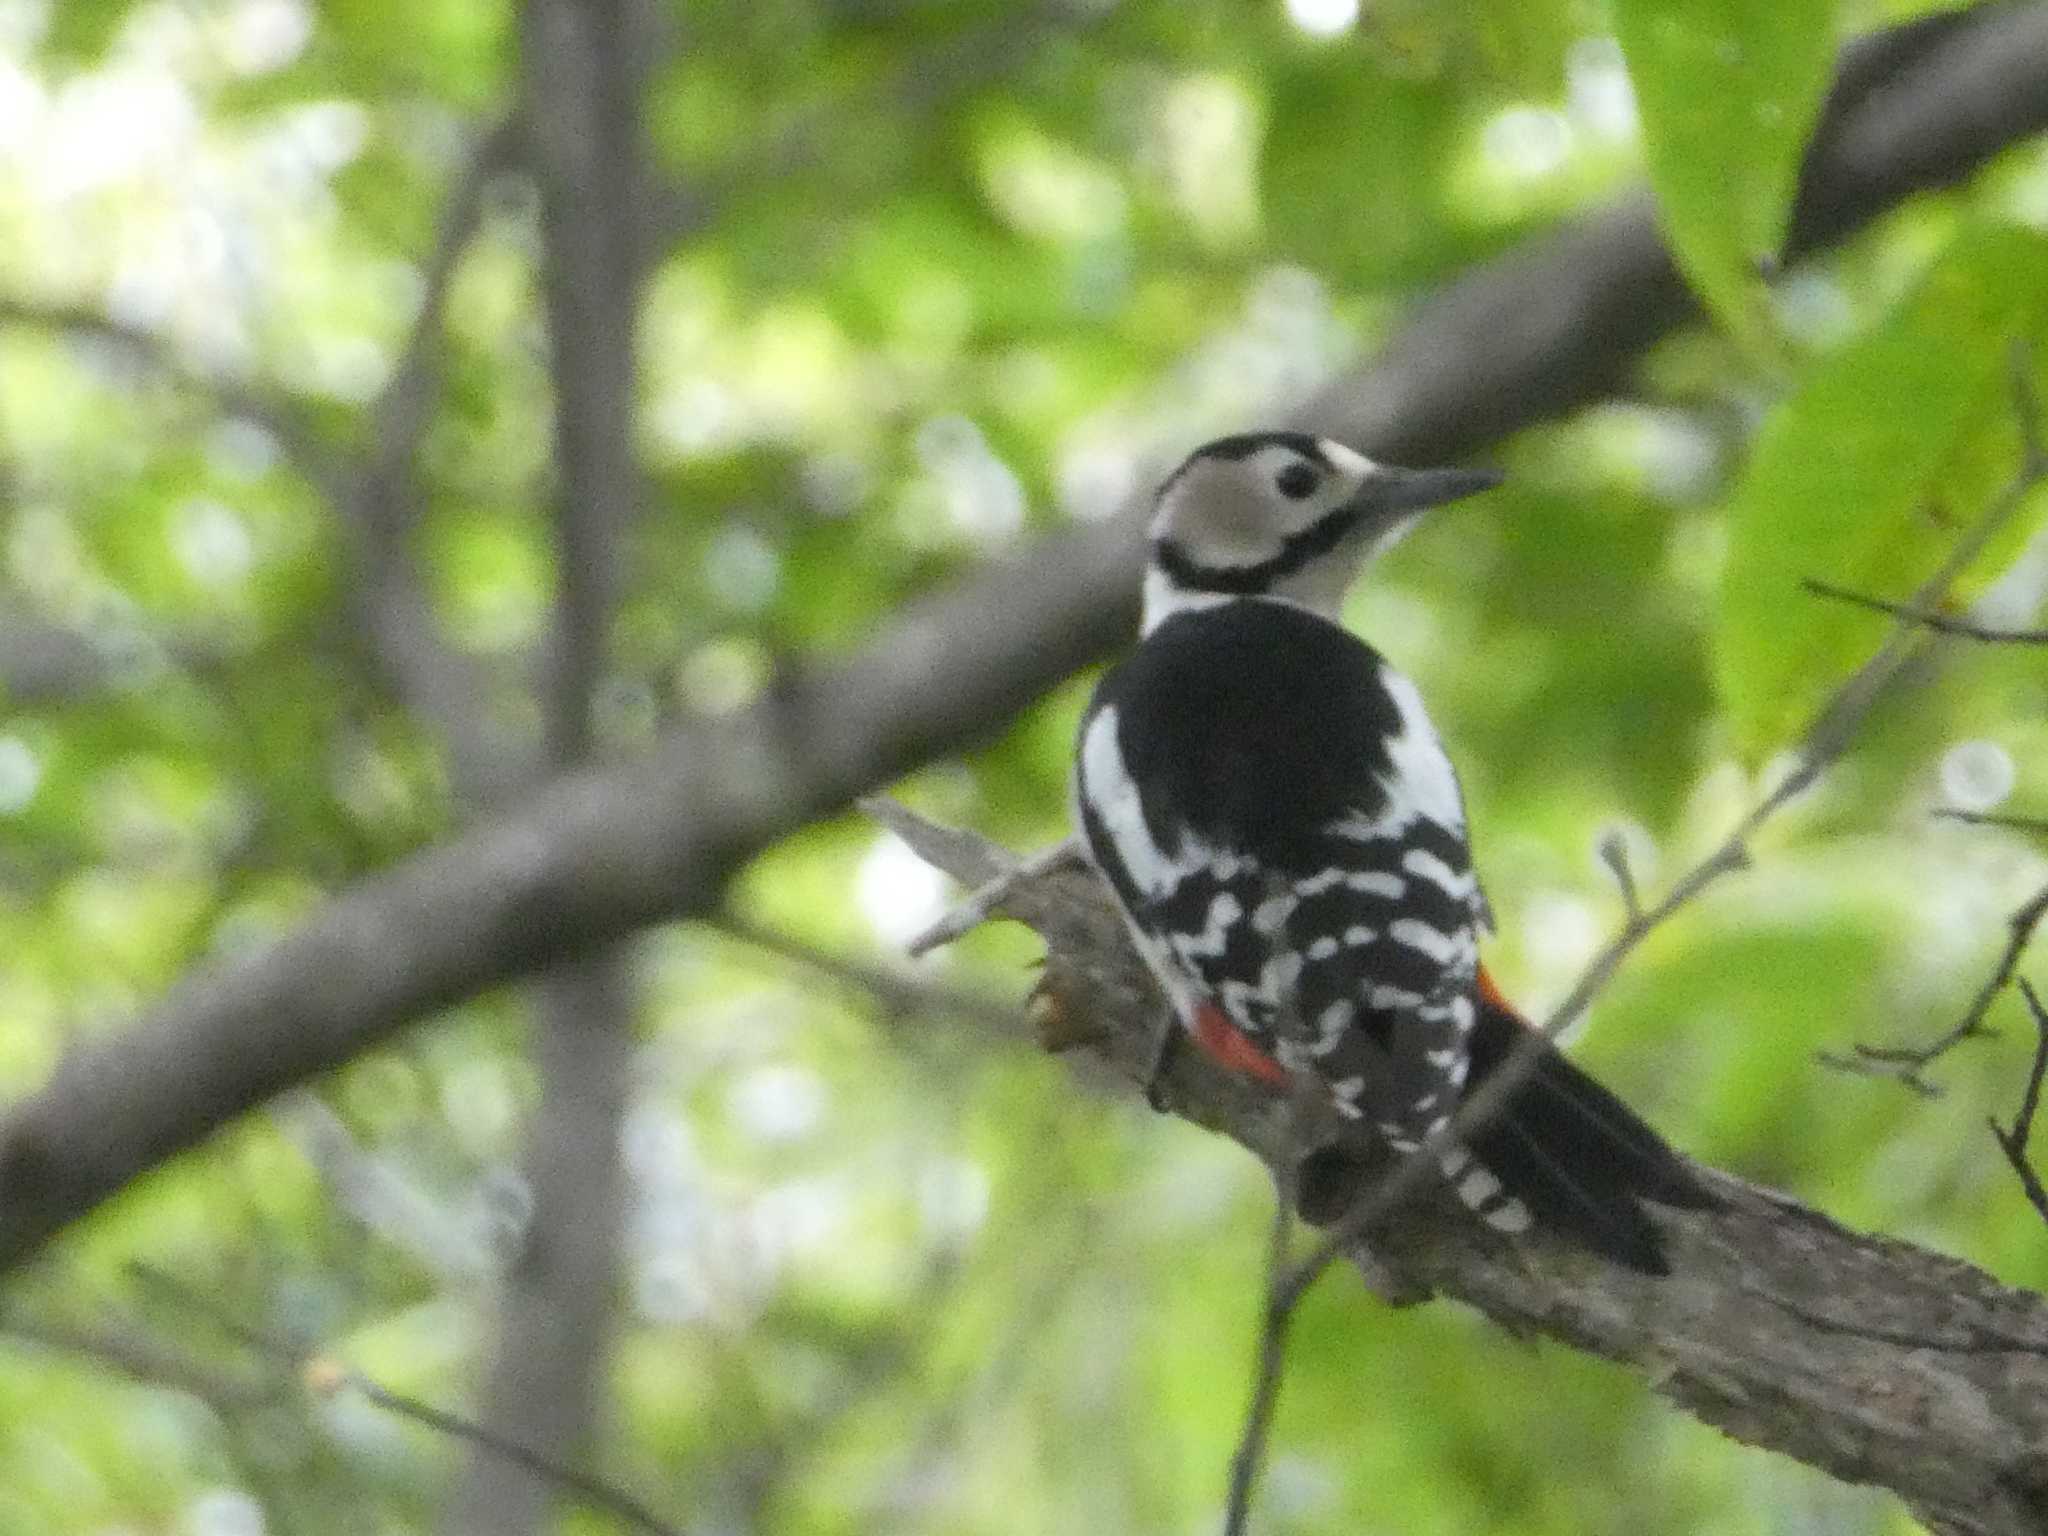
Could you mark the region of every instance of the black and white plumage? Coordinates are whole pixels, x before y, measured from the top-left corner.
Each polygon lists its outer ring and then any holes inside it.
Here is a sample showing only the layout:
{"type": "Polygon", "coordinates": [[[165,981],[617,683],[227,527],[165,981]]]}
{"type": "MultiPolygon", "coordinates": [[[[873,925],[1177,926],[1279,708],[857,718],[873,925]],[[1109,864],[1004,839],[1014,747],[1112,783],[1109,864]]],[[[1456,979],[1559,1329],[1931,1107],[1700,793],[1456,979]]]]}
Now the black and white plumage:
{"type": "MultiPolygon", "coordinates": [[[[1442,1127],[1468,1089],[1530,1031],[1486,980],[1477,951],[1491,918],[1473,868],[1458,777],[1412,683],[1337,621],[1344,592],[1359,569],[1427,507],[1487,488],[1495,477],[1465,470],[1407,471],[1378,465],[1341,445],[1286,432],[1225,438],[1197,450],[1159,490],[1140,646],[1100,682],[1081,726],[1074,796],[1085,845],[1118,897],[1138,946],[1189,1036],[1225,1065],[1280,1086],[1313,1080],[1341,1115],[1405,1151],[1442,1127]]],[[[1544,1043],[1535,1069],[1471,1144],[1444,1153],[1443,1170],[1466,1203],[1497,1228],[1513,1232],[1544,1220],[1628,1265],[1663,1272],[1662,1242],[1637,1200],[1694,1206],[1709,1199],[1680,1160],[1627,1108],[1544,1043]]]]}

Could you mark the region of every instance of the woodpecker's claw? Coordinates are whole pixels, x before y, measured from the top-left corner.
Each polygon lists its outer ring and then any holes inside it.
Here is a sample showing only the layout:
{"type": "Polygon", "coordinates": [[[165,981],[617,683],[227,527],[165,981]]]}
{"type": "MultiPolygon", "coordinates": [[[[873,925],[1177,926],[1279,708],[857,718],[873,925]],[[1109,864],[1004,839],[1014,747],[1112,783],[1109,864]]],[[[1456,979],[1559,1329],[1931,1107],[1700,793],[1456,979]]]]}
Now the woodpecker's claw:
{"type": "Polygon", "coordinates": [[[1144,1081],[1144,1095],[1147,1103],[1156,1112],[1162,1114],[1170,1113],[1171,1109],[1165,1095],[1165,1080],[1178,1047],[1181,1031],[1176,1019],[1169,1009],[1163,1022],[1153,1056],[1144,1081]]]}

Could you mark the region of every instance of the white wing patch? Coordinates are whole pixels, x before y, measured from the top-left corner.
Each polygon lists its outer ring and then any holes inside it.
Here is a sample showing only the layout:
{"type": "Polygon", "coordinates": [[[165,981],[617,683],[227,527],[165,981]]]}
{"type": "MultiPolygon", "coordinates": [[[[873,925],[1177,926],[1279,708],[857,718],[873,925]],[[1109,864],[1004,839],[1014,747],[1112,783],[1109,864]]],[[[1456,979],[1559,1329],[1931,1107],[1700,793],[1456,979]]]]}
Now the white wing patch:
{"type": "Polygon", "coordinates": [[[1144,815],[1139,787],[1129,774],[1120,750],[1117,710],[1112,706],[1101,709],[1087,727],[1082,745],[1080,771],[1084,796],[1103,826],[1133,884],[1152,898],[1168,896],[1189,873],[1212,862],[1211,850],[1185,833],[1179,845],[1169,853],[1154,841],[1144,815]]]}
{"type": "Polygon", "coordinates": [[[1390,799],[1384,822],[1389,831],[1403,827],[1420,815],[1461,833],[1466,826],[1462,798],[1454,770],[1413,683],[1390,666],[1381,665],[1379,681],[1401,715],[1402,729],[1385,744],[1393,767],[1384,785],[1390,799]]]}

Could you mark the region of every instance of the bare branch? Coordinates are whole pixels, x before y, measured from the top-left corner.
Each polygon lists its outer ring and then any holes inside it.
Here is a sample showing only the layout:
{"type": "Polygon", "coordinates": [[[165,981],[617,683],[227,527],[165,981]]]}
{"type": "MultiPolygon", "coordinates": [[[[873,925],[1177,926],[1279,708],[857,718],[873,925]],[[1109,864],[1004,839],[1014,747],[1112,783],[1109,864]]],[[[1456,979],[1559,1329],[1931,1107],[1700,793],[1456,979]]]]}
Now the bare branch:
{"type": "Polygon", "coordinates": [[[2044,887],[2008,917],[2007,944],[1991,974],[1987,976],[1956,1025],[1920,1047],[1880,1047],[1857,1043],[1852,1057],[1821,1053],[1822,1063],[1840,1070],[1895,1077],[1924,1096],[1938,1096],[1941,1088],[1923,1075],[1926,1067],[1965,1040],[1993,1036],[1982,1024],[1998,995],[2012,982],[2019,962],[2038,925],[2048,913],[2048,885],[2044,887]]]}
{"type": "Polygon", "coordinates": [[[1289,1290],[1287,1280],[1295,1204],[1281,1174],[1276,1176],[1275,1205],[1267,1252],[1265,1299],[1254,1388],[1245,1423],[1231,1461],[1223,1536],[1244,1536],[1250,1516],[1252,1493],[1263,1463],[1284,1374],[1286,1338],[1302,1292],[1289,1290]]]}
{"type": "Polygon", "coordinates": [[[1994,1118],[1988,1121],[1992,1133],[2019,1178],[2027,1199],[2044,1221],[2048,1223],[2048,1191],[2027,1157],[2028,1145],[2041,1100],[2044,1075],[2048,1075],[2048,1014],[2031,984],[2022,976],[2017,983],[2036,1026],[2036,1045],[2020,1105],[2010,1129],[2001,1128],[1994,1118]]]}
{"type": "MultiPolygon", "coordinates": [[[[999,913],[1006,896],[1021,882],[1034,879],[1061,868],[1080,866],[1084,857],[1078,840],[1071,837],[1022,859],[1011,868],[984,882],[922,933],[909,940],[905,951],[914,959],[955,940],[999,913]]],[[[884,799],[868,803],[886,823],[891,803],[884,799]]]]}
{"type": "MultiPolygon", "coordinates": [[[[603,1481],[520,1446],[467,1419],[390,1390],[326,1352],[256,1327],[164,1269],[137,1263],[130,1272],[169,1303],[210,1323],[259,1358],[275,1378],[275,1386],[249,1385],[209,1372],[197,1379],[213,1393],[206,1400],[250,1405],[285,1395],[288,1383],[324,1397],[349,1389],[380,1408],[476,1446],[652,1536],[680,1536],[678,1528],[656,1517],[642,1502],[603,1481]]],[[[179,1357],[150,1341],[105,1330],[86,1331],[39,1326],[30,1335],[98,1356],[147,1379],[158,1379],[159,1367],[171,1366],[170,1384],[193,1390],[194,1370],[178,1365],[179,1357]]],[[[4,1331],[18,1331],[12,1318],[4,1331]]]]}
{"type": "Polygon", "coordinates": [[[909,1017],[947,1016],[976,1022],[1000,1038],[1019,1038],[1025,1017],[1018,1008],[982,991],[948,984],[895,967],[877,964],[821,948],[729,912],[706,920],[704,926],[748,948],[763,951],[868,995],[888,1013],[909,1017]]]}
{"type": "Polygon", "coordinates": [[[1973,826],[1990,826],[2039,834],[2048,832],[2048,817],[2001,814],[1971,811],[1957,808],[1937,808],[1930,813],[1935,819],[1950,820],[1973,826]]]}
{"type": "Polygon", "coordinates": [[[282,393],[253,380],[206,365],[193,356],[189,347],[166,333],[115,318],[86,304],[0,295],[0,324],[35,327],[124,354],[175,384],[210,399],[223,414],[257,425],[270,434],[314,484],[336,501],[343,478],[342,468],[303,406],[282,393]]]}
{"type": "Polygon", "coordinates": [[[85,1326],[33,1316],[16,1305],[0,1313],[0,1334],[98,1363],[140,1383],[188,1394],[223,1416],[259,1406],[281,1395],[281,1389],[219,1368],[140,1329],[114,1322],[85,1326]]]}
{"type": "Polygon", "coordinates": [[[1944,634],[1992,644],[2031,645],[2048,644],[2048,629],[2012,629],[1995,627],[1945,613],[1922,609],[1861,593],[1813,578],[1802,580],[1802,587],[1810,594],[1893,616],[1914,625],[1944,634]]]}
{"type": "Polygon", "coordinates": [[[423,265],[420,304],[397,362],[367,413],[368,439],[339,507],[354,537],[362,576],[349,593],[376,666],[422,729],[440,737],[458,796],[474,804],[485,803],[525,779],[538,765],[532,751],[489,722],[484,681],[475,663],[445,642],[414,564],[409,541],[422,507],[413,467],[419,444],[432,418],[439,381],[447,297],[463,258],[481,228],[488,192],[523,147],[524,124],[515,113],[484,130],[445,197],[432,249],[423,265]]]}
{"type": "MultiPolygon", "coordinates": [[[[643,1503],[606,1482],[531,1449],[488,1428],[405,1395],[391,1392],[358,1372],[346,1370],[337,1384],[353,1389],[374,1405],[474,1446],[496,1460],[521,1469],[546,1484],[570,1494],[589,1507],[612,1514],[648,1536],[681,1536],[680,1528],[660,1519],[643,1503]]],[[[321,1361],[308,1362],[316,1376],[321,1361]]]]}
{"type": "Polygon", "coordinates": [[[1630,863],[1626,839],[1617,828],[1609,828],[1598,840],[1598,854],[1615,879],[1623,903],[1624,915],[1629,922],[1639,921],[1642,916],[1641,896],[1630,863]]]}

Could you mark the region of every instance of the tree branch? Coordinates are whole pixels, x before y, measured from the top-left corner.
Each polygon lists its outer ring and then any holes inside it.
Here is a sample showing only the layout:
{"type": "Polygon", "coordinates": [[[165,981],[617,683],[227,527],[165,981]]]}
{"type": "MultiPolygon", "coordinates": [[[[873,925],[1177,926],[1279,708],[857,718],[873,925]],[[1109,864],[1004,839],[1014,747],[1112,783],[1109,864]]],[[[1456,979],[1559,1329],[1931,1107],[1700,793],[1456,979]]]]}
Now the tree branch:
{"type": "Polygon", "coordinates": [[[531,777],[538,763],[530,748],[490,723],[481,673],[471,660],[446,644],[416,570],[409,541],[420,517],[421,497],[413,469],[418,446],[432,418],[441,369],[446,301],[460,263],[482,225],[487,193],[495,180],[511,168],[526,139],[524,123],[513,113],[484,131],[445,197],[432,249],[423,265],[421,301],[398,361],[368,412],[368,438],[339,508],[356,545],[360,574],[349,595],[376,667],[422,728],[440,737],[458,797],[476,805],[487,802],[531,777]]]}
{"type": "Polygon", "coordinates": [[[1274,1213],[1268,1241],[1264,1308],[1252,1397],[1231,1463],[1225,1510],[1224,1536],[1243,1536],[1248,1527],[1253,1492],[1266,1450],[1284,1376],[1286,1338],[1302,1293],[1288,1291],[1289,1257],[1294,1215],[1292,1198],[1284,1185],[1276,1181],[1274,1213]]]}
{"type": "MultiPolygon", "coordinates": [[[[1742,1440],[1793,1456],[1845,1481],[1889,1487],[1941,1536],[2024,1536],[2048,1521],[2048,1473],[2038,1449],[2048,1438],[2048,1300],[2003,1286],[1967,1264],[1896,1240],[1851,1232],[1790,1198],[1708,1169],[1700,1173],[1725,1204],[1719,1211],[1659,1211],[1675,1272],[1662,1280],[1616,1266],[1538,1231],[1507,1247],[1439,1184],[1424,1184],[1370,1234],[1372,1257],[1435,1292],[1470,1304],[1517,1333],[1537,1333],[1621,1363],[1682,1409],[1742,1440]]],[[[1107,1063],[1134,1089],[1149,1069],[1160,998],[1096,876],[1068,869],[1017,885],[1005,910],[1040,933],[1069,1008],[1099,1026],[1078,1053],[1107,1063]]],[[[1276,1163],[1295,1145],[1294,1105],[1213,1066],[1198,1052],[1178,1052],[1167,1073],[1176,1112],[1276,1163]]],[[[919,852],[962,881],[977,881],[1002,852],[960,858],[961,835],[897,811],[889,821],[919,852]]],[[[1362,1170],[1364,1180],[1381,1177],[1385,1163],[1362,1170]]]]}
{"type": "Polygon", "coordinates": [[[1939,1097],[1940,1087],[1924,1076],[1924,1069],[1963,1041],[1989,1035],[1982,1022],[2000,993],[2012,982],[2021,958],[2043,918],[2048,916],[2048,885],[2044,887],[2007,918],[2007,946],[1956,1024],[1924,1045],[1883,1047],[1856,1043],[1851,1057],[1824,1051],[1818,1057],[1823,1064],[1837,1070],[1894,1077],[1926,1097],[1939,1097]]]}
{"type": "Polygon", "coordinates": [[[351,1390],[378,1408],[473,1445],[489,1455],[519,1467],[597,1509],[607,1511],[648,1536],[678,1536],[677,1529],[653,1514],[644,1503],[614,1486],[508,1440],[477,1423],[389,1389],[330,1354],[248,1322],[163,1271],[136,1264],[134,1277],[177,1307],[205,1318],[260,1360],[273,1379],[245,1382],[191,1362],[139,1332],[110,1328],[84,1329],[25,1323],[11,1316],[0,1322],[0,1332],[10,1332],[107,1362],[130,1375],[197,1394],[218,1412],[252,1408],[283,1399],[296,1390],[327,1397],[351,1390]]]}
{"type": "MultiPolygon", "coordinates": [[[[808,673],[748,711],[680,733],[641,760],[567,775],[468,832],[349,889],[272,948],[197,969],[135,1028],[77,1050],[42,1091],[0,1119],[0,1268],[17,1263],[134,1177],[280,1090],[351,1058],[432,1009],[606,943],[647,922],[714,909],[729,874],[764,845],[935,756],[988,735],[1050,686],[1130,633],[1142,530],[1129,517],[1068,532],[908,610],[864,650],[808,673]]],[[[1637,201],[1541,238],[1470,275],[1423,309],[1383,355],[1295,418],[1384,456],[1438,461],[1589,399],[1649,341],[1693,312],[1643,202],[1637,201]]],[[[1812,157],[1796,248],[1839,235],[1890,202],[1967,173],[2003,145],[2048,123],[2048,7],[1992,6],[1966,12],[1916,62],[1842,113],[1812,157]]]]}
{"type": "Polygon", "coordinates": [[[2048,1074],[2048,1014],[2035,990],[2024,977],[2017,982],[2036,1027],[2036,1045],[2020,1104],[2010,1129],[1999,1126],[1995,1119],[1989,1120],[1990,1130],[2020,1181],[2027,1198],[2044,1222],[2048,1222],[2048,1190],[2028,1160],[2028,1145],[2040,1105],[2044,1076],[2048,1074]]]}
{"type": "Polygon", "coordinates": [[[1879,598],[1809,577],[1802,582],[1803,589],[1813,595],[1900,618],[1920,627],[1939,633],[1990,644],[2048,645],[2048,629],[2013,629],[1990,626],[1962,617],[1879,598]]]}
{"type": "MultiPolygon", "coordinates": [[[[554,396],[556,594],[550,660],[542,697],[547,759],[559,769],[586,759],[594,745],[592,709],[608,652],[620,546],[636,520],[641,476],[635,452],[641,136],[639,105],[649,18],[642,0],[527,0],[522,12],[521,55],[528,160],[540,192],[545,296],[554,396]]],[[[513,1536],[546,1529],[562,1476],[592,1443],[612,1328],[624,1191],[618,1140],[628,1094],[634,988],[626,956],[616,949],[570,958],[545,972],[534,989],[541,1099],[528,1131],[525,1167],[534,1207],[524,1246],[503,1287],[495,1355],[484,1391],[478,1447],[450,1498],[442,1529],[479,1536],[513,1536]]]]}

